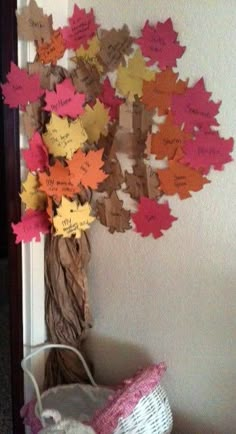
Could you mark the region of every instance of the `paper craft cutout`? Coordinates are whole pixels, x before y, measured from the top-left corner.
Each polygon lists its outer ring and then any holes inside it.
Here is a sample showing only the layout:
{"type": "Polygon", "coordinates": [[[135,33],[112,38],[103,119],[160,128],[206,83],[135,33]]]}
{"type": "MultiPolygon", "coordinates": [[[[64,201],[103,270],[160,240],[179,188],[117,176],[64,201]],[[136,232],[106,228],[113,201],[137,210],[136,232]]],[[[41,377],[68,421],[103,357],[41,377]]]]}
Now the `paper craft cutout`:
{"type": "Polygon", "coordinates": [[[25,133],[27,135],[28,139],[32,138],[35,132],[41,128],[41,124],[40,120],[41,116],[41,104],[40,102],[36,102],[34,103],[28,104],[25,111],[22,115],[22,120],[25,133]]]}
{"type": "Polygon", "coordinates": [[[33,172],[36,171],[45,171],[48,166],[48,155],[47,150],[44,144],[40,134],[36,131],[29,142],[29,149],[24,149],[22,152],[23,157],[26,163],[28,170],[33,172]]]}
{"type": "Polygon", "coordinates": [[[52,198],[48,196],[47,199],[47,206],[46,211],[48,218],[48,220],[51,224],[52,226],[53,222],[54,213],[54,209],[53,207],[54,203],[52,198]]]}
{"type": "Polygon", "coordinates": [[[74,119],[83,113],[84,111],[85,95],[76,93],[76,90],[72,84],[70,79],[66,79],[61,83],[56,85],[56,91],[49,92],[47,89],[45,98],[46,104],[44,108],[45,111],[53,112],[62,117],[68,116],[74,119]]]}
{"type": "Polygon", "coordinates": [[[103,104],[97,99],[96,104],[92,107],[86,105],[84,114],[80,118],[82,122],[84,128],[87,134],[89,143],[96,143],[99,139],[101,134],[105,135],[107,131],[107,127],[109,120],[109,113],[108,115],[109,110],[105,108],[103,104]]]}
{"type": "Polygon", "coordinates": [[[104,170],[104,171],[107,175],[107,177],[102,183],[98,185],[97,191],[102,192],[107,192],[109,196],[111,195],[113,191],[120,189],[122,184],[125,180],[121,170],[120,162],[116,159],[112,160],[109,160],[105,161],[104,170]]]}
{"type": "Polygon", "coordinates": [[[138,206],[138,211],[134,214],[132,214],[132,219],[135,224],[136,228],[136,232],[140,233],[142,237],[146,237],[152,234],[155,239],[163,236],[163,230],[168,230],[172,226],[173,222],[177,220],[177,218],[171,215],[171,211],[168,203],[159,204],[154,200],[144,197],[142,197],[138,206]]]}
{"type": "Polygon", "coordinates": [[[74,185],[73,185],[71,181],[69,168],[64,166],[57,160],[54,165],[49,167],[49,173],[39,173],[40,190],[47,194],[49,197],[53,197],[56,202],[60,202],[63,195],[69,198],[73,198],[74,194],[79,192],[80,189],[74,185]]]}
{"type": "Polygon", "coordinates": [[[184,122],[185,130],[192,132],[195,126],[199,129],[209,129],[210,126],[217,126],[219,125],[215,117],[218,113],[221,102],[216,103],[210,100],[212,93],[206,91],[204,81],[202,77],[192,88],[187,88],[186,92],[182,95],[174,95],[172,99],[172,112],[174,116],[174,121],[181,126],[184,122]]]}
{"type": "Polygon", "coordinates": [[[159,187],[160,183],[157,174],[153,171],[151,167],[145,164],[143,160],[138,160],[138,161],[133,168],[133,174],[125,172],[125,178],[127,187],[125,192],[130,194],[131,197],[135,200],[139,200],[143,196],[147,197],[151,199],[156,199],[160,198],[161,194],[159,187]]]}
{"type": "Polygon", "coordinates": [[[125,24],[122,29],[116,30],[114,28],[108,31],[103,29],[100,33],[100,40],[101,48],[98,57],[100,61],[103,66],[105,71],[109,71],[113,72],[120,64],[125,65],[125,55],[129,56],[133,51],[132,47],[133,39],[130,35],[129,28],[125,24]]]}
{"type": "Polygon", "coordinates": [[[18,28],[18,38],[29,41],[38,41],[39,43],[43,40],[46,42],[50,42],[52,33],[52,15],[48,16],[44,14],[43,9],[38,7],[35,0],[30,0],[29,5],[22,8],[21,14],[16,13],[18,28]]]}
{"type": "Polygon", "coordinates": [[[77,91],[86,95],[86,101],[94,101],[100,93],[101,89],[100,76],[98,70],[93,64],[85,62],[82,58],[77,60],[77,68],[71,73],[71,77],[74,85],[77,91]]]}
{"type": "Polygon", "coordinates": [[[88,42],[88,48],[86,49],[82,46],[78,49],[77,49],[75,53],[77,55],[71,58],[71,60],[77,64],[79,61],[81,59],[90,64],[96,67],[96,68],[100,74],[103,72],[103,67],[99,61],[97,56],[100,51],[100,42],[97,36],[95,36],[90,40],[88,42]]]}
{"type": "Polygon", "coordinates": [[[39,191],[38,190],[39,187],[38,176],[34,175],[33,174],[29,172],[26,179],[22,184],[22,192],[20,195],[22,201],[25,205],[26,209],[39,210],[44,210],[46,206],[46,198],[45,194],[39,191]]]}
{"type": "Polygon", "coordinates": [[[120,93],[124,96],[130,101],[134,101],[135,96],[141,97],[143,93],[142,88],[143,90],[143,80],[149,81],[154,80],[155,76],[154,71],[150,71],[146,66],[144,59],[139,49],[135,53],[133,57],[128,60],[128,66],[126,67],[120,66],[118,69],[116,86],[120,93]]]}
{"type": "Polygon", "coordinates": [[[154,26],[149,25],[149,20],[147,20],[142,31],[142,36],[135,41],[140,45],[144,57],[151,58],[147,64],[149,66],[155,64],[157,61],[159,68],[163,70],[170,67],[175,67],[177,58],[181,58],[185,51],[186,47],[182,47],[177,40],[178,34],[174,31],[173,26],[172,20],[170,18],[163,23],[159,22],[154,26]]]}
{"type": "Polygon", "coordinates": [[[160,187],[163,192],[167,195],[173,195],[177,193],[181,199],[185,199],[191,197],[190,191],[196,192],[202,189],[204,185],[211,182],[207,178],[203,177],[201,173],[195,170],[185,166],[176,161],[172,160],[173,161],[169,161],[169,168],[160,170],[157,171],[159,176],[160,182],[160,187]]]}
{"type": "Polygon", "coordinates": [[[145,152],[146,144],[146,134],[137,134],[129,132],[125,129],[119,128],[116,133],[114,139],[113,145],[111,151],[110,157],[113,158],[116,152],[126,153],[129,158],[134,159],[138,159],[143,157],[145,152]]]}
{"type": "Polygon", "coordinates": [[[101,134],[101,135],[96,145],[97,150],[98,149],[103,149],[103,160],[105,161],[109,159],[114,159],[116,158],[114,146],[114,138],[117,131],[117,126],[119,125],[115,122],[112,123],[108,124],[108,129],[107,127],[106,135],[101,134]]]}
{"type": "Polygon", "coordinates": [[[86,13],[85,9],[80,9],[75,3],[73,14],[71,18],[69,18],[69,27],[65,27],[61,30],[66,47],[67,48],[77,50],[81,45],[87,48],[88,46],[88,40],[92,38],[96,33],[98,26],[95,22],[94,13],[92,8],[89,13],[86,13]]]}
{"type": "Polygon", "coordinates": [[[184,151],[185,157],[180,161],[185,164],[189,164],[193,168],[199,170],[204,174],[208,174],[212,166],[216,170],[223,170],[225,164],[233,160],[230,154],[233,150],[233,139],[231,138],[226,140],[218,135],[220,134],[216,131],[199,131],[196,135],[194,139],[187,141],[184,147],[184,151]]]}
{"type": "Polygon", "coordinates": [[[155,154],[157,159],[162,159],[166,157],[170,160],[174,159],[176,153],[178,149],[182,149],[183,146],[186,141],[191,138],[191,134],[185,132],[181,127],[174,124],[173,119],[171,114],[168,114],[163,124],[159,124],[159,131],[155,134],[152,135],[151,140],[151,148],[150,153],[155,154]]]}
{"type": "Polygon", "coordinates": [[[21,242],[28,243],[35,239],[36,242],[40,242],[41,238],[40,234],[49,234],[49,223],[48,218],[46,213],[41,211],[36,211],[29,209],[25,213],[22,217],[21,221],[19,223],[15,224],[12,223],[12,227],[13,231],[16,236],[16,240],[15,243],[18,244],[21,242]]]}
{"type": "Polygon", "coordinates": [[[88,202],[83,205],[79,205],[75,202],[71,202],[64,197],[62,197],[62,201],[60,206],[57,210],[57,215],[53,219],[54,226],[56,230],[56,236],[62,235],[64,239],[70,237],[75,234],[75,238],[81,238],[81,232],[87,230],[95,219],[91,214],[91,207],[88,202]]]}
{"type": "Polygon", "coordinates": [[[40,88],[40,82],[39,75],[35,74],[31,75],[28,75],[26,70],[21,69],[11,61],[11,69],[7,76],[7,82],[1,85],[2,90],[4,98],[4,103],[8,105],[11,108],[16,108],[19,106],[24,110],[28,102],[34,102],[38,100],[45,92],[40,88]]]}
{"type": "Polygon", "coordinates": [[[43,134],[43,139],[48,149],[49,153],[56,157],[66,157],[67,159],[71,159],[75,151],[76,151],[83,146],[87,139],[87,135],[84,129],[80,119],[74,121],[69,123],[68,118],[59,118],[56,114],[52,113],[51,119],[47,127],[47,132],[43,134]]]}
{"type": "Polygon", "coordinates": [[[60,66],[56,65],[49,65],[51,66],[44,65],[38,62],[34,62],[32,63],[28,63],[28,70],[29,74],[37,73],[40,77],[40,82],[41,88],[49,90],[54,90],[56,84],[60,83],[65,79],[70,77],[70,75],[67,70],[60,66]]]}
{"type": "Polygon", "coordinates": [[[86,154],[80,151],[80,150],[75,153],[73,157],[68,163],[68,165],[73,185],[78,188],[78,184],[88,188],[89,187],[94,190],[96,190],[98,186],[107,176],[101,169],[104,165],[104,161],[102,159],[103,149],[96,151],[91,151],[86,154]]]}
{"type": "Polygon", "coordinates": [[[122,232],[122,233],[131,228],[130,223],[130,212],[123,208],[123,201],[118,198],[117,194],[114,190],[110,197],[104,199],[103,203],[97,201],[97,215],[99,219],[101,224],[108,227],[110,233],[118,232],[122,232]]]}
{"type": "Polygon", "coordinates": [[[146,133],[152,129],[153,119],[154,112],[147,111],[143,103],[138,99],[133,102],[127,102],[123,103],[120,107],[119,114],[119,125],[124,128],[130,132],[134,132],[139,135],[139,134],[146,133]]]}
{"type": "Polygon", "coordinates": [[[65,45],[60,29],[53,31],[50,42],[46,42],[42,44],[37,47],[37,51],[38,59],[44,64],[49,64],[56,65],[57,61],[63,57],[65,52],[65,45]]]}
{"type": "Polygon", "coordinates": [[[115,91],[115,90],[111,85],[109,78],[106,78],[106,79],[103,84],[101,94],[100,92],[99,100],[103,103],[105,107],[110,109],[109,110],[110,120],[112,121],[118,118],[119,114],[119,108],[121,104],[122,104],[124,100],[116,96],[115,91]]]}

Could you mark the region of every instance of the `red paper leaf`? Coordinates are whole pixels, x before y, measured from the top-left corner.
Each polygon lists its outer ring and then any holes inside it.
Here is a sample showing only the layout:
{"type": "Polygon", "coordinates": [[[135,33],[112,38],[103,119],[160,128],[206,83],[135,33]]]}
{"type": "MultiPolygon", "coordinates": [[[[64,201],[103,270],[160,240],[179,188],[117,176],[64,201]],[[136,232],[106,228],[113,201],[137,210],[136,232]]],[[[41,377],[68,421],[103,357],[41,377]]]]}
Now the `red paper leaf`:
{"type": "Polygon", "coordinates": [[[76,5],[74,5],[74,9],[73,14],[71,18],[69,18],[69,26],[63,28],[61,31],[67,48],[77,50],[82,44],[86,49],[88,46],[88,40],[92,38],[95,34],[97,30],[98,26],[95,22],[93,9],[91,9],[89,13],[86,13],[85,9],[81,9],[76,5]]]}
{"type": "Polygon", "coordinates": [[[79,191],[79,189],[74,187],[71,182],[69,168],[63,166],[57,159],[54,166],[49,166],[49,175],[46,173],[39,173],[39,180],[41,185],[39,190],[45,192],[48,196],[53,197],[55,201],[60,202],[62,196],[72,198],[75,193],[79,191]]]}
{"type": "Polygon", "coordinates": [[[172,113],[173,113],[175,122],[180,125],[185,124],[185,130],[191,132],[196,127],[199,129],[209,129],[209,127],[213,125],[218,126],[218,123],[215,117],[218,113],[221,102],[217,103],[210,100],[212,94],[206,91],[204,81],[202,77],[192,88],[188,88],[184,94],[180,95],[173,95],[172,100],[172,113]]]}
{"type": "Polygon", "coordinates": [[[29,142],[29,149],[22,150],[22,154],[24,159],[26,163],[26,165],[29,171],[44,171],[48,166],[48,155],[47,150],[44,144],[40,134],[37,132],[35,132],[32,138],[29,142]]]}
{"type": "Polygon", "coordinates": [[[29,209],[27,210],[19,223],[15,224],[12,223],[12,227],[13,231],[16,236],[16,244],[22,242],[26,243],[31,242],[35,237],[35,241],[39,242],[41,239],[40,234],[45,234],[49,233],[49,222],[48,217],[46,212],[41,211],[37,211],[29,209]]]}
{"type": "Polygon", "coordinates": [[[109,78],[105,78],[107,79],[104,81],[101,93],[99,97],[99,99],[105,106],[105,107],[110,109],[110,113],[109,111],[111,121],[115,119],[118,119],[119,113],[119,107],[124,101],[125,100],[120,98],[115,95],[115,90],[111,85],[109,78]]]}
{"type": "Polygon", "coordinates": [[[142,36],[135,41],[140,45],[144,57],[149,57],[150,61],[146,64],[152,65],[158,62],[158,66],[163,70],[169,67],[175,67],[177,58],[181,58],[186,48],[187,47],[182,47],[177,40],[177,34],[173,28],[172,20],[170,18],[163,23],[159,22],[154,26],[149,25],[149,21],[146,21],[144,28],[142,30],[142,36]]]}
{"type": "Polygon", "coordinates": [[[94,190],[96,190],[99,183],[103,182],[108,176],[101,169],[104,165],[104,161],[102,160],[103,150],[103,149],[97,151],[91,151],[86,154],[79,150],[75,153],[72,159],[68,162],[68,166],[70,171],[71,177],[71,181],[76,189],[80,184],[85,187],[89,187],[94,190]]]}
{"type": "Polygon", "coordinates": [[[146,237],[152,234],[155,239],[160,237],[164,234],[162,231],[171,228],[172,224],[177,218],[171,215],[171,211],[167,202],[163,204],[159,204],[154,200],[144,197],[142,197],[138,206],[138,211],[134,214],[132,214],[132,219],[136,226],[136,231],[142,235],[142,237],[146,237]]]}
{"type": "Polygon", "coordinates": [[[46,90],[46,95],[45,99],[47,104],[44,108],[45,111],[53,112],[60,116],[64,117],[68,116],[74,119],[76,118],[84,112],[83,106],[85,102],[85,95],[83,94],[76,93],[76,90],[72,83],[70,79],[66,79],[61,83],[56,85],[56,91],[49,92],[51,91],[46,90]]]}
{"type": "Polygon", "coordinates": [[[208,131],[210,132],[199,131],[194,139],[187,141],[183,149],[185,156],[181,161],[185,164],[189,164],[192,168],[196,169],[200,169],[204,174],[207,174],[212,166],[213,166],[215,170],[223,170],[223,165],[233,160],[229,153],[233,151],[233,146],[234,142],[232,138],[226,140],[218,135],[220,134],[216,131],[208,131]]]}
{"type": "Polygon", "coordinates": [[[40,88],[40,78],[38,74],[28,75],[26,70],[20,68],[11,61],[11,71],[7,75],[7,80],[9,81],[1,85],[3,95],[5,98],[4,103],[8,105],[11,108],[15,108],[19,106],[24,110],[28,102],[35,102],[44,94],[44,90],[40,88]]]}

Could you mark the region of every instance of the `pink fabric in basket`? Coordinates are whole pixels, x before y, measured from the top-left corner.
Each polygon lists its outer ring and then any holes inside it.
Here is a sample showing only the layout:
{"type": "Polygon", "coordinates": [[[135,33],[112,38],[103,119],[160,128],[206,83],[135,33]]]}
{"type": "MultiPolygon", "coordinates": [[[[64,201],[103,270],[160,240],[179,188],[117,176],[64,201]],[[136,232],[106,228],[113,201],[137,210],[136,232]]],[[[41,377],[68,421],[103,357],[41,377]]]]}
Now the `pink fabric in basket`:
{"type": "Polygon", "coordinates": [[[30,427],[31,431],[31,434],[38,434],[41,429],[42,429],[42,425],[40,421],[36,416],[35,414],[35,410],[36,400],[32,400],[21,409],[21,416],[24,420],[24,424],[29,427],[30,427]]]}
{"type": "Polygon", "coordinates": [[[160,381],[166,370],[165,362],[160,364],[151,366],[138,372],[133,378],[124,381],[123,386],[118,389],[108,402],[107,406],[103,410],[98,411],[91,423],[92,428],[93,427],[97,434],[112,434],[118,424],[120,418],[127,418],[132,412],[140,400],[142,398],[148,395],[159,385],[160,381]]]}

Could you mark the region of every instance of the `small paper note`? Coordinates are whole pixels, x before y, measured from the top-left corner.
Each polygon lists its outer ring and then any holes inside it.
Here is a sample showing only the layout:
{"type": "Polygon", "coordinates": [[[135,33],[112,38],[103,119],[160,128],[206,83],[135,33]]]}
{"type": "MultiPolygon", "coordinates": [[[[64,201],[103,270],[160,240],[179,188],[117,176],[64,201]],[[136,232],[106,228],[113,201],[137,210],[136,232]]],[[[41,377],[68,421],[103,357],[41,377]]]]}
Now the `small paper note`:
{"type": "Polygon", "coordinates": [[[49,233],[49,221],[46,212],[30,210],[27,210],[19,223],[15,224],[12,223],[12,227],[13,231],[16,236],[16,240],[15,243],[17,244],[21,242],[27,243],[32,241],[34,238],[36,242],[41,242],[41,234],[45,234],[49,233]]]}
{"type": "Polygon", "coordinates": [[[48,149],[49,153],[56,157],[65,157],[71,160],[73,153],[83,146],[87,139],[87,135],[84,129],[80,119],[78,119],[70,123],[67,118],[61,118],[56,115],[52,113],[51,119],[49,124],[47,124],[47,132],[43,135],[43,139],[48,149]]]}
{"type": "Polygon", "coordinates": [[[85,9],[81,9],[76,5],[74,5],[74,9],[73,14],[71,18],[69,18],[69,27],[64,27],[61,31],[67,48],[77,50],[82,44],[86,49],[88,45],[88,40],[92,38],[96,33],[98,26],[95,22],[94,13],[92,8],[89,13],[86,13],[85,9]]]}
{"type": "Polygon", "coordinates": [[[171,211],[168,203],[159,204],[154,200],[144,197],[142,197],[138,206],[138,211],[132,215],[132,219],[135,224],[136,228],[136,232],[140,233],[142,237],[146,237],[152,234],[155,239],[163,236],[163,230],[168,230],[172,226],[173,222],[177,220],[177,218],[171,215],[171,211]]]}
{"type": "Polygon", "coordinates": [[[131,228],[130,223],[130,212],[123,208],[123,201],[118,198],[117,194],[114,190],[110,197],[104,199],[103,203],[97,201],[97,215],[99,219],[101,224],[108,227],[110,233],[119,232],[124,232],[131,228]]]}
{"type": "Polygon", "coordinates": [[[43,41],[50,42],[52,33],[52,15],[48,16],[44,14],[43,9],[38,7],[35,0],[30,0],[29,5],[22,8],[21,13],[16,12],[17,21],[18,27],[18,37],[25,40],[30,41],[38,41],[39,43],[43,41]]]}
{"type": "Polygon", "coordinates": [[[133,51],[132,47],[133,39],[130,35],[129,28],[125,24],[122,29],[116,30],[114,28],[108,31],[102,29],[100,39],[101,48],[98,56],[105,70],[113,72],[117,67],[121,64],[125,65],[125,55],[129,56],[133,51]]]}
{"type": "Polygon", "coordinates": [[[22,183],[22,192],[20,195],[22,201],[25,205],[26,209],[39,210],[44,210],[46,207],[46,195],[38,190],[39,187],[38,176],[33,174],[29,172],[27,176],[26,181],[22,183]]]}
{"type": "Polygon", "coordinates": [[[99,99],[105,106],[105,107],[110,109],[109,110],[110,120],[112,121],[118,118],[119,114],[119,109],[120,105],[124,102],[124,100],[116,96],[115,91],[115,90],[111,85],[109,78],[106,78],[103,84],[99,99]]]}
{"type": "Polygon", "coordinates": [[[86,95],[86,101],[94,101],[100,93],[101,89],[100,77],[99,73],[97,69],[93,64],[85,62],[81,57],[77,62],[77,66],[75,70],[72,71],[71,76],[74,85],[77,91],[86,95]]]}
{"type": "Polygon", "coordinates": [[[75,187],[72,183],[70,177],[70,173],[69,168],[64,166],[57,160],[54,165],[49,167],[49,173],[39,173],[40,190],[47,194],[49,197],[53,197],[56,202],[59,202],[63,196],[71,198],[77,193],[78,193],[80,189],[75,187]]]}
{"type": "Polygon", "coordinates": [[[23,157],[26,163],[28,170],[33,172],[36,171],[45,171],[48,166],[48,155],[47,150],[43,142],[41,135],[37,132],[36,131],[29,142],[29,149],[24,149],[22,152],[23,157]]]}
{"type": "Polygon", "coordinates": [[[89,143],[96,143],[99,139],[102,134],[106,135],[107,131],[107,128],[109,120],[109,110],[105,108],[103,104],[97,99],[96,104],[92,107],[86,105],[84,114],[80,117],[83,126],[87,134],[89,143]]]}
{"type": "Polygon", "coordinates": [[[104,166],[104,162],[102,159],[103,149],[96,151],[90,151],[86,154],[80,151],[80,150],[75,153],[73,157],[68,163],[68,165],[71,177],[71,181],[75,187],[82,185],[87,188],[89,187],[94,190],[96,190],[98,186],[107,176],[103,171],[102,168],[104,166]]]}
{"type": "Polygon", "coordinates": [[[78,49],[77,49],[75,53],[76,55],[70,59],[72,60],[72,61],[76,63],[76,64],[80,62],[81,59],[85,61],[85,63],[91,64],[91,65],[95,66],[98,72],[101,73],[103,72],[103,67],[99,61],[97,56],[100,51],[100,42],[97,36],[95,36],[90,40],[88,42],[88,48],[86,49],[82,46],[78,49]]]}
{"type": "Polygon", "coordinates": [[[58,30],[53,31],[50,42],[46,42],[40,45],[38,45],[37,50],[38,57],[40,62],[44,64],[49,64],[56,65],[57,61],[63,57],[65,52],[65,46],[63,38],[59,28],[58,30]]]}
{"type": "Polygon", "coordinates": [[[56,92],[54,91],[50,92],[46,90],[46,95],[45,97],[46,105],[44,108],[45,111],[53,112],[62,117],[68,116],[74,119],[76,118],[84,112],[85,95],[83,94],[76,93],[76,90],[72,84],[70,79],[66,79],[61,83],[56,85],[56,92]]]}
{"type": "Polygon", "coordinates": [[[151,199],[155,199],[160,198],[161,194],[159,187],[160,183],[157,174],[153,171],[151,167],[145,164],[143,160],[138,160],[138,161],[133,168],[133,173],[125,172],[125,179],[127,187],[125,192],[130,194],[131,197],[135,200],[141,200],[139,199],[144,196],[151,199]]]}

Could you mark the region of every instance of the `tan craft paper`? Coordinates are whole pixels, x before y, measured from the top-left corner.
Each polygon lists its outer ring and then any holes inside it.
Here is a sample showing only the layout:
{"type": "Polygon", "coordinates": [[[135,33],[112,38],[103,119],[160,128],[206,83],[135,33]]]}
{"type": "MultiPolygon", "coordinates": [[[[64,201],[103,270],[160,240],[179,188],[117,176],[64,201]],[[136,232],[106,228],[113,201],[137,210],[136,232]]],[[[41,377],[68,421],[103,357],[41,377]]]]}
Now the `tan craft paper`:
{"type": "Polygon", "coordinates": [[[41,110],[41,104],[40,102],[36,102],[34,103],[28,104],[26,107],[26,111],[22,114],[22,118],[24,129],[25,132],[29,140],[30,139],[31,139],[35,131],[37,131],[42,127],[41,120],[42,111],[41,110]]]}
{"type": "Polygon", "coordinates": [[[97,215],[102,225],[107,226],[112,234],[116,231],[119,232],[124,232],[131,228],[130,223],[130,212],[123,208],[123,201],[118,198],[117,194],[114,190],[112,194],[109,198],[105,198],[103,203],[97,201],[97,215]]]}
{"type": "Polygon", "coordinates": [[[103,67],[99,61],[97,56],[100,51],[100,42],[97,36],[95,36],[89,41],[88,42],[88,48],[86,49],[82,46],[78,49],[77,49],[75,53],[76,55],[70,59],[75,63],[78,64],[80,63],[80,59],[84,60],[85,62],[92,65],[96,67],[99,73],[103,73],[103,67]]]}
{"type": "Polygon", "coordinates": [[[129,193],[131,197],[135,200],[139,200],[143,196],[147,197],[151,199],[158,199],[161,195],[159,188],[160,184],[157,174],[153,171],[151,167],[145,164],[143,160],[139,160],[133,168],[133,174],[131,174],[126,171],[125,174],[125,178],[127,187],[125,192],[129,193]]]}
{"type": "Polygon", "coordinates": [[[100,30],[100,40],[101,48],[98,57],[105,70],[113,72],[117,67],[121,64],[125,65],[125,55],[129,55],[134,51],[131,47],[134,39],[130,36],[130,32],[128,27],[125,24],[122,29],[116,30],[114,28],[108,31],[106,30],[100,30]]]}
{"type": "Polygon", "coordinates": [[[52,25],[52,15],[48,16],[44,14],[43,9],[38,7],[35,0],[30,0],[29,5],[22,8],[21,14],[16,12],[17,21],[18,25],[18,34],[19,38],[29,41],[38,41],[39,44],[43,41],[50,42],[51,36],[53,30],[52,25]]]}
{"type": "Polygon", "coordinates": [[[108,177],[99,185],[97,190],[100,192],[106,192],[110,195],[113,191],[120,189],[122,184],[125,180],[121,170],[120,162],[116,159],[112,160],[112,161],[108,160],[106,161],[104,166],[104,170],[108,175],[108,177]]]}
{"type": "Polygon", "coordinates": [[[140,133],[144,133],[151,132],[153,122],[153,118],[154,112],[147,111],[143,103],[137,99],[133,102],[126,102],[120,106],[119,117],[119,125],[123,128],[127,129],[130,132],[140,133]]]}
{"type": "Polygon", "coordinates": [[[92,64],[87,62],[81,58],[77,62],[77,66],[75,70],[71,72],[71,77],[74,85],[76,89],[79,93],[85,93],[87,100],[95,100],[98,95],[100,94],[101,90],[100,76],[98,71],[96,67],[92,64]]]}

